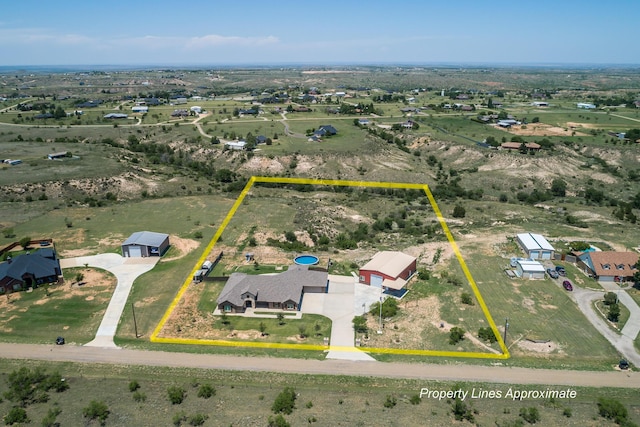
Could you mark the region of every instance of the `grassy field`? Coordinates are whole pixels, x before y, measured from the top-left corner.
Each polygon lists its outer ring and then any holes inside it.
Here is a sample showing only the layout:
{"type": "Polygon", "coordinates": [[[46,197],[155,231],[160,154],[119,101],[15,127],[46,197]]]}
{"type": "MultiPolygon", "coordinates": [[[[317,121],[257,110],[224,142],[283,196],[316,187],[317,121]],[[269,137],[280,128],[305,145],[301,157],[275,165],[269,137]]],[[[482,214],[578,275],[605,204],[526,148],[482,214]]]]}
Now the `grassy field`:
{"type": "MultiPolygon", "coordinates": [[[[293,386],[297,396],[293,412],[283,417],[292,425],[396,426],[423,425],[427,418],[430,425],[438,426],[463,424],[454,420],[452,400],[426,399],[410,401],[422,388],[434,390],[495,390],[506,394],[511,385],[435,382],[429,381],[374,379],[355,377],[300,375],[222,371],[218,370],[177,369],[53,363],[43,366],[28,361],[5,360],[0,376],[0,392],[8,391],[7,374],[21,367],[33,368],[42,366],[48,374],[58,370],[70,388],[62,393],[49,392],[49,402],[31,404],[25,409],[32,424],[40,422],[51,408],[60,408],[56,421],[62,425],[84,425],[88,423],[82,416],[83,409],[93,400],[103,402],[109,410],[106,426],[146,426],[171,425],[174,417],[182,412],[188,418],[198,414],[207,415],[204,426],[225,425],[268,426],[268,418],[274,415],[271,408],[278,394],[287,386],[293,386]],[[185,392],[185,398],[181,404],[172,405],[168,400],[168,387],[181,387],[185,392]],[[201,385],[211,385],[216,393],[208,399],[197,396],[201,385]],[[139,384],[137,403],[128,386],[133,380],[139,384]]],[[[640,421],[640,410],[633,390],[578,388],[576,399],[553,400],[468,399],[464,402],[478,425],[507,425],[518,420],[521,408],[537,408],[540,425],[603,427],[617,425],[598,416],[597,400],[602,397],[616,399],[628,409],[630,421],[640,421]]],[[[0,414],[5,416],[13,403],[6,399],[0,405],[0,414]]],[[[519,390],[545,390],[546,387],[523,387],[519,390]]]]}

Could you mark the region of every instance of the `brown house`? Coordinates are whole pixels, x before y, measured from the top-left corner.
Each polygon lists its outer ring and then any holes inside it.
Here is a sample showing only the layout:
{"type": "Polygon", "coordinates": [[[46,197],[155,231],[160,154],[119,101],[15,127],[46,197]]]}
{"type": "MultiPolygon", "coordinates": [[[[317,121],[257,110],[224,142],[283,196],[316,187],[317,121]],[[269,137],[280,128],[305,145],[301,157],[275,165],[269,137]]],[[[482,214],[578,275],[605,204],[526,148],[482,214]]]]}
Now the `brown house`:
{"type": "Polygon", "coordinates": [[[0,264],[0,294],[23,290],[31,287],[34,288],[46,283],[57,283],[62,274],[59,261],[57,258],[55,250],[51,249],[41,249],[30,254],[25,254],[19,255],[0,264]]]}
{"type": "Polygon", "coordinates": [[[637,264],[640,256],[634,252],[596,251],[582,253],[578,257],[578,266],[598,280],[610,282],[617,281],[629,281],[633,280],[633,275],[638,271],[637,264]]]}
{"type": "Polygon", "coordinates": [[[216,302],[221,312],[232,313],[242,313],[249,309],[276,309],[292,311],[300,310],[305,293],[326,293],[328,288],[328,272],[319,270],[312,270],[307,266],[291,265],[287,271],[273,275],[250,275],[243,273],[232,273],[216,302]]]}

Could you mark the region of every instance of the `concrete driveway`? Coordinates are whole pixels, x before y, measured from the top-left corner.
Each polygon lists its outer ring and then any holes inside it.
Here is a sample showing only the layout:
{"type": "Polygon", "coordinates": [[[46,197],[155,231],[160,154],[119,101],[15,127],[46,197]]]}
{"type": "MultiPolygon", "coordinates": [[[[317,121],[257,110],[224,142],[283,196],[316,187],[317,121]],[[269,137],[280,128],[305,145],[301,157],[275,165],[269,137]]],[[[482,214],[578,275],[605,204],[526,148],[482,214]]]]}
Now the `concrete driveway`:
{"type": "Polygon", "coordinates": [[[140,258],[126,258],[114,253],[107,253],[98,255],[64,259],[60,260],[61,268],[80,267],[88,266],[106,270],[114,274],[117,280],[117,285],[94,339],[85,345],[88,346],[117,348],[113,340],[133,283],[136,278],[154,267],[160,258],[156,257],[140,258]]]}
{"type": "Polygon", "coordinates": [[[333,359],[353,360],[360,361],[374,361],[374,359],[354,346],[355,336],[352,321],[354,316],[362,314],[363,304],[367,307],[372,303],[379,300],[380,290],[356,283],[354,278],[350,276],[340,276],[330,275],[328,294],[305,294],[301,309],[302,313],[319,314],[332,319],[332,325],[329,351],[326,358],[333,359]],[[368,288],[369,292],[359,290],[360,286],[368,288]]]}

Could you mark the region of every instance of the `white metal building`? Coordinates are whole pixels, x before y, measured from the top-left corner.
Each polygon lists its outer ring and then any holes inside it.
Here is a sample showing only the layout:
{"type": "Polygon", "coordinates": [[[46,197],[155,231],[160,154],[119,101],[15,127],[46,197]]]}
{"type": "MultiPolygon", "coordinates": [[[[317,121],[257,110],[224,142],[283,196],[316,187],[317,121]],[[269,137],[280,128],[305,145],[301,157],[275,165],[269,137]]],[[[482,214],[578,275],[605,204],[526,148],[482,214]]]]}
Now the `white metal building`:
{"type": "Polygon", "coordinates": [[[138,232],[135,232],[121,245],[123,257],[138,257],[161,256],[169,248],[169,236],[168,234],[145,231],[138,232]]]}
{"type": "Polygon", "coordinates": [[[526,279],[545,279],[545,268],[540,262],[527,260],[518,260],[516,263],[516,275],[521,278],[526,279]]]}
{"type": "Polygon", "coordinates": [[[555,250],[545,237],[541,235],[532,233],[522,233],[517,235],[517,239],[518,243],[526,253],[528,258],[535,260],[538,259],[548,260],[553,258],[555,250]]]}

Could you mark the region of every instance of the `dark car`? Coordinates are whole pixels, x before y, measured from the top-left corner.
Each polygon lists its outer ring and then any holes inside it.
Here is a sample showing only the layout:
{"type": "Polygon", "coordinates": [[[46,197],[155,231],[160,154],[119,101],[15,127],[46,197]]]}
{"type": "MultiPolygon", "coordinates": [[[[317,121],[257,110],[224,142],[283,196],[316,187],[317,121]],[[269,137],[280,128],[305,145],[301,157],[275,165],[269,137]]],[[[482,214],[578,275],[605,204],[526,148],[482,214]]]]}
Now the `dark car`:
{"type": "Polygon", "coordinates": [[[564,280],[562,284],[563,284],[564,289],[568,291],[572,291],[573,289],[573,287],[570,281],[568,280],[564,280]]]}
{"type": "Polygon", "coordinates": [[[547,269],[547,273],[551,278],[556,279],[560,276],[559,275],[557,271],[553,269],[549,268],[547,269]]]}
{"type": "Polygon", "coordinates": [[[557,273],[561,276],[566,276],[566,271],[564,267],[560,266],[556,266],[555,269],[557,273]]]}
{"type": "Polygon", "coordinates": [[[57,337],[55,342],[57,346],[58,345],[63,345],[65,344],[65,340],[64,337],[57,337]]]}

